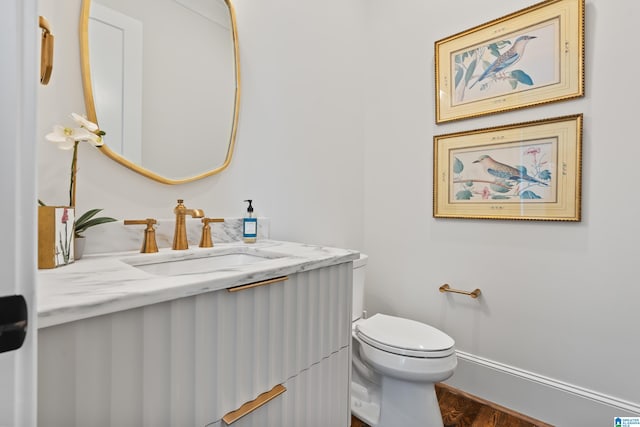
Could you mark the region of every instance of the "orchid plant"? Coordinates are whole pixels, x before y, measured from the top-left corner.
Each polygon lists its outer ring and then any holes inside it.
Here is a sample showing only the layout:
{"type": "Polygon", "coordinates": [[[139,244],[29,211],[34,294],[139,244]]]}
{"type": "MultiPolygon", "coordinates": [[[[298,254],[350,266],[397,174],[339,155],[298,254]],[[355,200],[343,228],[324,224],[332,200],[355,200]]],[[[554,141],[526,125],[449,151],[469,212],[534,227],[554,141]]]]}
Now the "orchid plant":
{"type": "Polygon", "coordinates": [[[77,174],[77,153],[79,143],[84,141],[88,142],[97,147],[104,145],[102,137],[106,133],[99,129],[98,125],[75,113],[71,113],[71,116],[76,123],[78,127],[67,127],[59,125],[55,125],[53,131],[45,136],[47,140],[58,144],[58,148],[65,150],[73,150],[70,175],[69,202],[69,206],[75,206],[76,176],[77,174]]]}
{"type": "MultiPolygon", "coordinates": [[[[59,125],[55,125],[53,131],[45,136],[48,141],[57,143],[59,148],[65,150],[73,150],[70,174],[69,199],[69,206],[75,207],[77,166],[78,146],[80,142],[87,142],[96,147],[100,147],[104,144],[103,139],[105,132],[99,129],[98,125],[92,122],[80,115],[75,113],[71,113],[71,117],[76,122],[76,127],[67,127],[59,125]]],[[[117,221],[116,219],[108,217],[93,217],[103,209],[93,209],[77,218],[74,224],[74,237],[82,237],[81,233],[89,227],[109,222],[117,221]]]]}

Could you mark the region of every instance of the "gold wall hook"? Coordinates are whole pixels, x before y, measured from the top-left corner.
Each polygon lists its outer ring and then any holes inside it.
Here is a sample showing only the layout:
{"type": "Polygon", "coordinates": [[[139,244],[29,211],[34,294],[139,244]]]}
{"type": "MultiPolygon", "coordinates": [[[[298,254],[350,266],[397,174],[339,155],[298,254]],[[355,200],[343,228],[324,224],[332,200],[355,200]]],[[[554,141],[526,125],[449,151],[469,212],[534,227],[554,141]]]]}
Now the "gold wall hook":
{"type": "Polygon", "coordinates": [[[203,227],[202,230],[202,234],[200,242],[199,247],[204,248],[209,248],[214,246],[212,239],[211,232],[211,228],[210,223],[224,222],[224,219],[220,218],[202,218],[203,227]]]}
{"type": "Polygon", "coordinates": [[[481,290],[477,288],[474,290],[470,292],[461,290],[453,289],[447,284],[443,284],[438,290],[442,293],[446,292],[455,293],[471,296],[470,297],[475,299],[479,297],[481,294],[481,290]]]}
{"type": "Polygon", "coordinates": [[[143,220],[124,220],[124,225],[146,225],[146,227],[142,247],[140,253],[154,253],[158,252],[158,249],[155,236],[155,230],[154,226],[158,221],[152,218],[148,218],[143,220]]]}
{"type": "Polygon", "coordinates": [[[39,16],[39,26],[42,30],[41,43],[41,53],[40,76],[40,81],[43,86],[48,84],[52,73],[54,52],[54,36],[51,32],[50,26],[48,21],[44,16],[39,16]]]}

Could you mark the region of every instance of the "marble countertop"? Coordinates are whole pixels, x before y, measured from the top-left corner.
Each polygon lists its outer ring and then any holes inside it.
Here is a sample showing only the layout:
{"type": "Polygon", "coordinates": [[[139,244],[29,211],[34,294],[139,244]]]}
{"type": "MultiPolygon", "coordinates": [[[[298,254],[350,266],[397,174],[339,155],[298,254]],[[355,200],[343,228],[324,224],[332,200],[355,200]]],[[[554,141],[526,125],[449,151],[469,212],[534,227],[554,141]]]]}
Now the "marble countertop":
{"type": "Polygon", "coordinates": [[[163,249],[154,254],[141,254],[137,252],[125,252],[90,255],[72,264],[50,270],[38,270],[38,310],[39,328],[46,327],[199,294],[244,284],[352,261],[359,256],[357,251],[280,241],[264,240],[253,244],[247,244],[240,242],[216,244],[214,248],[206,249],[195,247],[182,251],[163,249]],[[253,250],[274,258],[251,264],[228,267],[205,273],[165,276],[148,273],[134,266],[138,263],[153,263],[243,252],[251,253],[253,250]]]}

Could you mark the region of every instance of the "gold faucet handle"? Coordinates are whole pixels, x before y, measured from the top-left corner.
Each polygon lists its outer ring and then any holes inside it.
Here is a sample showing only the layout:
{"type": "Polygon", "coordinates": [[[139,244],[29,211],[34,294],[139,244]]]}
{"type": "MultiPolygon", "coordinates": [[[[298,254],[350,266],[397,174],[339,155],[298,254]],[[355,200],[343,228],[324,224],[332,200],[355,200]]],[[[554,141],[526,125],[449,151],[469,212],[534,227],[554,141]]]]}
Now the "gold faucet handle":
{"type": "Polygon", "coordinates": [[[124,225],[146,225],[146,227],[142,247],[140,253],[154,253],[158,252],[158,249],[155,236],[155,230],[154,225],[157,224],[157,220],[152,218],[148,218],[143,220],[124,220],[124,225]]]}
{"type": "Polygon", "coordinates": [[[224,222],[224,219],[220,218],[206,218],[206,217],[201,220],[203,224],[201,240],[199,246],[199,247],[204,248],[208,248],[213,247],[213,243],[211,235],[211,230],[210,223],[224,222]]]}

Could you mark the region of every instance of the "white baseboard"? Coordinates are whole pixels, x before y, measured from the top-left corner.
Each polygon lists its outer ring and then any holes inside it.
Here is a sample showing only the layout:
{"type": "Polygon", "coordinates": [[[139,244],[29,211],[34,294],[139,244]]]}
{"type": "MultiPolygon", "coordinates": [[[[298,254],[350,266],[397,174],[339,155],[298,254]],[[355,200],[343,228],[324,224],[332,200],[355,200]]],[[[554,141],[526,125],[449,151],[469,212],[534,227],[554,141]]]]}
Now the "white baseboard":
{"type": "Polygon", "coordinates": [[[640,403],[632,402],[581,387],[461,351],[457,351],[459,364],[455,374],[447,383],[462,390],[545,422],[560,426],[582,426],[586,425],[613,426],[613,418],[619,416],[640,416],[640,403]]]}

